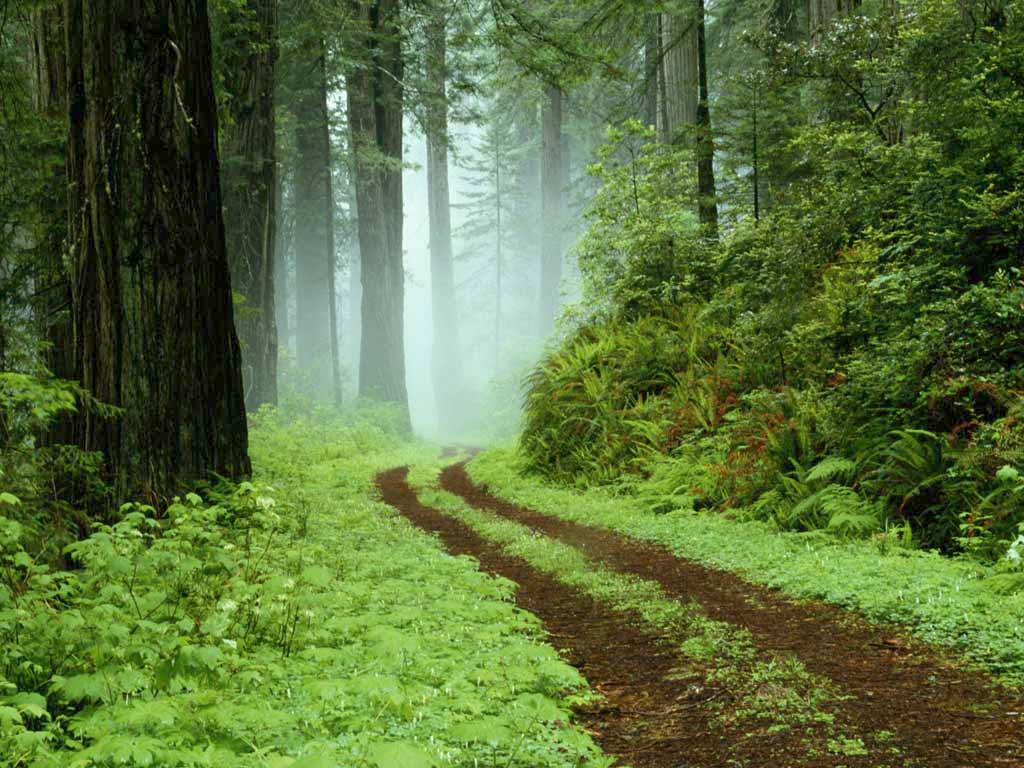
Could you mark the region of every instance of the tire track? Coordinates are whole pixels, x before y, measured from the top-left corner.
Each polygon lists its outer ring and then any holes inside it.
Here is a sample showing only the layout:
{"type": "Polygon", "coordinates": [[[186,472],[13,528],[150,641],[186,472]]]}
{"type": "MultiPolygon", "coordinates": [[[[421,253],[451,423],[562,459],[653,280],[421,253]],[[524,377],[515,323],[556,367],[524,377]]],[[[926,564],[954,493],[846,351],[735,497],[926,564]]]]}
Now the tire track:
{"type": "MultiPolygon", "coordinates": [[[[613,610],[531,566],[522,559],[504,554],[499,546],[479,536],[465,524],[421,503],[407,481],[408,467],[381,472],[376,483],[383,499],[422,530],[438,535],[449,553],[470,555],[478,560],[483,571],[510,579],[519,585],[514,598],[518,606],[540,618],[552,642],[605,698],[601,705],[578,712],[580,721],[606,753],[636,768],[748,766],[752,768],[823,768],[836,765],[835,757],[804,754],[800,734],[794,730],[773,732],[765,728],[754,737],[744,729],[722,729],[711,723],[707,699],[726,693],[712,683],[695,687],[672,677],[684,665],[692,682],[692,664],[681,659],[673,648],[643,627],[642,617],[613,610]]],[[[843,759],[846,766],[867,765],[859,759],[843,759]]]]}
{"type": "Polygon", "coordinates": [[[863,732],[893,734],[890,744],[900,750],[900,765],[916,764],[933,768],[1003,768],[1024,766],[1024,703],[1018,695],[996,687],[980,673],[944,664],[935,649],[891,640],[898,628],[872,625],[850,613],[822,603],[791,601],[774,591],[745,582],[735,575],[677,557],[664,548],[611,531],[563,520],[506,502],[473,483],[462,462],[445,468],[440,485],[476,508],[503,516],[577,548],[611,568],[659,583],[667,595],[682,601],[698,601],[710,617],[735,624],[750,631],[759,650],[795,656],[811,672],[832,680],[850,697],[842,706],[863,732]]]}

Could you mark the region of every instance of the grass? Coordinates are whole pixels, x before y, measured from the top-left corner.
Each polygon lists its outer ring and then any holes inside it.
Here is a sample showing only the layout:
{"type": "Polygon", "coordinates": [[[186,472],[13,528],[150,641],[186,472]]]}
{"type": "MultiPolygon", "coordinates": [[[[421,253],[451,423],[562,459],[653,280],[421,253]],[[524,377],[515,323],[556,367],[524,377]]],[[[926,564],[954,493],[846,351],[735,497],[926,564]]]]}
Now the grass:
{"type": "Polygon", "coordinates": [[[612,495],[600,489],[567,490],[519,473],[520,465],[513,447],[503,446],[481,453],[467,467],[475,481],[486,484],[503,497],[553,516],[605,527],[660,544],[676,554],[707,565],[739,573],[752,582],[775,587],[797,597],[820,599],[857,611],[874,620],[904,623],[919,638],[957,650],[1010,686],[1024,687],[1024,594],[1001,594],[998,588],[1003,578],[996,570],[965,559],[950,559],[935,553],[889,548],[870,541],[840,541],[822,534],[780,533],[764,523],[735,521],[718,514],[698,513],[685,507],[654,514],[634,497],[612,495]]]}
{"type": "Polygon", "coordinates": [[[404,442],[370,423],[347,425],[315,419],[292,422],[268,413],[251,433],[256,477],[241,493],[256,503],[246,507],[213,506],[194,495],[178,509],[181,519],[203,517],[203,526],[170,529],[170,539],[155,537],[149,550],[132,544],[144,537],[131,530],[95,539],[85,548],[96,560],[62,579],[69,607],[59,610],[30,601],[49,576],[34,577],[20,597],[0,590],[0,663],[0,703],[0,767],[97,768],[146,765],[233,768],[420,768],[455,765],[561,768],[610,764],[587,734],[569,724],[572,704],[592,697],[583,678],[544,642],[536,618],[514,607],[511,582],[482,574],[471,559],[453,557],[374,497],[373,476],[381,469],[434,457],[435,447],[404,442]],[[19,688],[14,673],[30,662],[48,631],[69,657],[48,681],[44,674],[37,689],[19,688]],[[241,520],[243,512],[274,521],[265,528],[246,527],[243,535],[213,533],[214,521],[241,520]],[[193,548],[179,539],[185,530],[203,542],[205,554],[184,571],[176,556],[193,548]],[[177,609],[163,620],[172,587],[197,611],[184,620],[177,609]],[[138,576],[118,550],[132,545],[138,576]],[[122,579],[88,581],[98,567],[122,579]],[[151,553],[171,546],[171,556],[153,562],[151,553]],[[25,633],[29,627],[41,627],[39,640],[25,633]]]}

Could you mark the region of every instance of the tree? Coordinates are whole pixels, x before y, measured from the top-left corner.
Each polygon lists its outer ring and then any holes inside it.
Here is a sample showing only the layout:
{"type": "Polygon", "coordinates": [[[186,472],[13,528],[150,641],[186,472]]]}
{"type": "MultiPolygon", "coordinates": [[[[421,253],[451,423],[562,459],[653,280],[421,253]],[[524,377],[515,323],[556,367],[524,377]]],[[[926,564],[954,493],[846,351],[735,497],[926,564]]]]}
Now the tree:
{"type": "Polygon", "coordinates": [[[292,180],[294,228],[292,237],[295,263],[295,290],[296,312],[295,328],[297,365],[309,374],[315,386],[320,387],[332,378],[332,359],[330,309],[331,305],[329,263],[332,258],[329,243],[333,237],[326,213],[334,206],[327,198],[330,182],[329,143],[324,140],[328,116],[325,99],[325,43],[319,31],[307,28],[301,31],[303,42],[297,52],[297,84],[293,104],[295,144],[295,166],[292,180]]]}
{"type": "Polygon", "coordinates": [[[116,421],[83,414],[78,437],[82,448],[103,453],[117,499],[140,498],[160,503],[213,472],[235,479],[250,473],[239,345],[233,324],[229,272],[224,239],[209,25],[205,1],[170,0],[157,10],[134,0],[66,1],[69,119],[68,168],[74,334],[82,386],[96,399],[123,409],[116,421]]]}
{"type": "Polygon", "coordinates": [[[718,236],[718,212],[714,171],[714,140],[711,126],[709,97],[707,54],[706,48],[704,0],[696,0],[696,10],[699,95],[696,114],[696,147],[698,190],[698,214],[704,235],[714,241],[718,236]]]}
{"type": "Polygon", "coordinates": [[[565,185],[565,170],[562,151],[563,93],[560,87],[554,84],[545,84],[542,105],[542,152],[541,175],[542,221],[540,300],[539,320],[541,335],[547,334],[551,330],[558,310],[560,285],[562,273],[563,239],[563,193],[565,185]]]}
{"type": "Polygon", "coordinates": [[[461,383],[461,360],[454,277],[449,184],[448,153],[449,134],[448,121],[449,104],[447,90],[447,37],[446,8],[439,6],[431,9],[426,28],[426,86],[429,90],[426,97],[424,123],[427,145],[427,160],[430,264],[433,326],[432,375],[440,424],[452,425],[459,420],[461,383]]]}
{"type": "Polygon", "coordinates": [[[244,5],[230,7],[224,26],[226,119],[221,136],[225,231],[234,291],[244,297],[234,316],[241,343],[248,409],[253,410],[265,403],[276,404],[278,342],[274,279],[277,260],[278,196],[274,95],[277,48],[277,0],[247,0],[244,5]]]}
{"type": "Polygon", "coordinates": [[[354,158],[354,183],[357,205],[362,294],[359,394],[397,403],[408,417],[404,351],[404,276],[402,243],[403,209],[402,201],[403,65],[398,0],[356,0],[352,6],[353,18],[350,45],[354,61],[346,76],[349,124],[354,158]]]}

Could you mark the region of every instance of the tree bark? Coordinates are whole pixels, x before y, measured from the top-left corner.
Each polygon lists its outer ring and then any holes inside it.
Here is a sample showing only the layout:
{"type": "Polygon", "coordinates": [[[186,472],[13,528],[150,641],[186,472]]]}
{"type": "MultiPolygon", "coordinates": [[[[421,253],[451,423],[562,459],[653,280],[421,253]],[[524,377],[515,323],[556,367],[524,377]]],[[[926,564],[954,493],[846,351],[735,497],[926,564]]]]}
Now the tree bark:
{"type": "Polygon", "coordinates": [[[645,19],[644,61],[643,116],[644,125],[655,127],[658,123],[658,90],[662,56],[659,32],[660,26],[657,14],[648,14],[645,19]]]}
{"type": "MultiPolygon", "coordinates": [[[[40,329],[49,346],[45,356],[47,367],[56,377],[73,380],[78,378],[75,360],[71,319],[71,283],[62,255],[68,231],[66,214],[57,197],[52,208],[40,211],[43,230],[40,248],[42,258],[38,275],[37,293],[40,298],[37,308],[40,329]]],[[[32,63],[35,89],[34,100],[37,111],[66,131],[67,109],[67,62],[65,50],[64,9],[58,5],[33,11],[32,63]]],[[[57,442],[70,442],[74,439],[71,430],[73,420],[61,418],[46,440],[57,442]]],[[[55,184],[66,194],[66,159],[61,148],[59,160],[52,169],[55,184]]]]}
{"type": "Polygon", "coordinates": [[[859,5],[859,0],[807,0],[807,11],[808,39],[811,45],[816,44],[822,37],[826,35],[835,20],[847,14],[859,5]]]}
{"type": "Polygon", "coordinates": [[[704,0],[696,0],[696,6],[699,88],[699,98],[696,115],[696,146],[698,189],[698,216],[704,236],[712,240],[718,240],[718,213],[714,172],[714,147],[710,116],[704,14],[704,0]]]}
{"type": "Polygon", "coordinates": [[[225,248],[217,148],[217,116],[213,87],[209,25],[206,0],[169,0],[158,5],[140,0],[66,0],[70,131],[68,144],[73,311],[76,352],[81,364],[81,384],[97,399],[124,409],[117,418],[102,419],[90,412],[82,413],[81,448],[103,453],[117,499],[137,498],[159,504],[213,473],[237,479],[250,473],[239,347],[232,319],[231,289],[225,248]]]}
{"type": "Polygon", "coordinates": [[[326,255],[328,284],[330,340],[331,376],[334,405],[341,407],[343,400],[339,356],[338,333],[338,308],[336,286],[336,253],[334,219],[335,215],[335,205],[333,189],[333,174],[327,75],[326,54],[326,45],[322,43],[322,55],[320,59],[320,78],[322,109],[324,118],[322,126],[323,153],[326,160],[324,179],[325,224],[326,230],[326,255]]]}
{"type": "Polygon", "coordinates": [[[425,129],[427,144],[427,168],[433,331],[432,372],[439,423],[446,429],[454,429],[460,420],[461,400],[461,364],[452,255],[452,242],[448,161],[448,115],[446,47],[447,39],[444,9],[435,9],[427,27],[426,76],[430,90],[425,108],[425,129]]]}
{"type": "Polygon", "coordinates": [[[309,40],[304,47],[309,56],[303,62],[305,74],[303,84],[294,106],[296,150],[296,164],[293,179],[294,205],[294,236],[296,316],[295,320],[296,360],[299,367],[305,370],[320,393],[327,394],[331,378],[330,302],[327,252],[328,232],[325,214],[327,181],[325,177],[330,171],[322,129],[327,119],[321,83],[322,40],[309,40]]]}
{"type": "Polygon", "coordinates": [[[548,84],[544,88],[542,111],[542,138],[543,142],[541,171],[542,225],[540,300],[540,331],[542,336],[548,334],[553,327],[559,304],[559,295],[562,272],[563,206],[563,193],[565,184],[562,148],[563,93],[557,86],[548,84]]]}
{"type": "MultiPolygon", "coordinates": [[[[277,234],[277,243],[275,247],[274,272],[276,323],[279,349],[291,350],[291,333],[289,317],[290,298],[289,281],[289,256],[291,241],[291,228],[289,224],[290,219],[286,214],[284,189],[287,177],[283,166],[278,169],[276,188],[277,234]]],[[[278,365],[282,364],[279,358],[278,365]]]]}
{"type": "Polygon", "coordinates": [[[698,46],[698,21],[693,14],[664,13],[662,19],[662,47],[664,62],[665,94],[665,122],[663,133],[672,142],[686,137],[697,121],[699,81],[698,46]]]}
{"type": "Polygon", "coordinates": [[[354,3],[353,57],[357,60],[347,75],[348,111],[354,157],[362,288],[361,313],[362,324],[359,381],[359,395],[397,403],[408,423],[408,403],[405,378],[404,341],[404,302],[402,174],[403,93],[401,84],[403,71],[398,0],[369,0],[354,3]]]}
{"type": "Polygon", "coordinates": [[[251,412],[264,404],[277,404],[277,368],[278,348],[274,284],[278,221],[277,192],[276,133],[274,103],[274,85],[277,39],[277,0],[247,0],[246,4],[228,12],[226,27],[231,36],[224,42],[228,122],[222,133],[225,231],[234,290],[245,298],[236,308],[235,321],[241,343],[247,407],[251,412]]]}

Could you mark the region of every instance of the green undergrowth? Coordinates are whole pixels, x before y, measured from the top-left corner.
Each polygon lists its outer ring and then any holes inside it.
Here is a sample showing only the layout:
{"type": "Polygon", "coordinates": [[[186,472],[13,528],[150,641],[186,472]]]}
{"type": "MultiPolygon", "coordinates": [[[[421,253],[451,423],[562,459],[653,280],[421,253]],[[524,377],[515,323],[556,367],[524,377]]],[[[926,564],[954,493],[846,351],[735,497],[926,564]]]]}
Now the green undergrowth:
{"type": "Polygon", "coordinates": [[[708,617],[697,603],[683,603],[668,597],[656,583],[628,574],[619,574],[595,562],[575,548],[534,532],[526,526],[468,506],[461,498],[436,487],[436,474],[431,467],[418,467],[409,475],[421,502],[465,523],[477,534],[500,545],[507,554],[518,556],[534,567],[615,610],[641,618],[648,629],[678,649],[680,665],[672,674],[696,696],[707,686],[718,691],[708,699],[714,722],[721,727],[746,728],[752,739],[763,732],[805,727],[808,753],[828,749],[828,740],[856,736],[832,715],[842,697],[829,682],[808,672],[799,661],[791,657],[765,656],[757,651],[747,630],[708,617]]]}
{"type": "MultiPolygon", "coordinates": [[[[119,766],[184,766],[294,768],[419,768],[427,766],[607,766],[588,735],[568,725],[571,705],[590,696],[580,675],[541,640],[538,622],[511,602],[512,583],[481,574],[473,560],[451,557],[375,497],[372,479],[378,470],[435,456],[432,446],[409,443],[372,421],[311,418],[294,421],[268,412],[260,417],[251,437],[256,476],[251,483],[190,494],[161,516],[142,506],[128,506],[118,524],[100,527],[68,551],[78,563],[74,570],[57,571],[28,555],[12,517],[0,517],[0,766],[7,768],[95,768],[119,766]]],[[[18,505],[13,494],[1,494],[0,516],[18,505]]]]}
{"type": "Polygon", "coordinates": [[[821,599],[860,612],[873,620],[901,622],[924,640],[956,649],[1007,684],[1017,687],[1024,685],[1024,594],[1016,590],[1017,575],[964,558],[950,558],[901,546],[897,532],[870,540],[841,540],[820,532],[786,533],[760,521],[739,521],[705,511],[698,514],[687,506],[652,512],[650,504],[634,496],[616,496],[603,489],[568,490],[522,474],[514,448],[501,446],[479,455],[468,464],[472,477],[506,498],[548,514],[583,523],[606,527],[663,545],[680,556],[741,574],[750,581],[775,587],[797,597],[821,599]]]}

